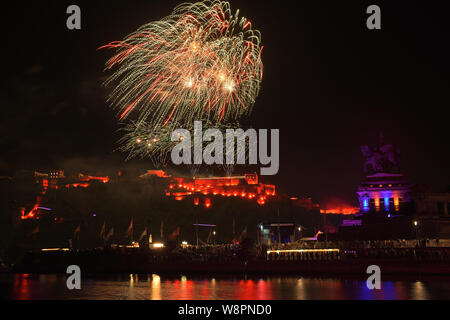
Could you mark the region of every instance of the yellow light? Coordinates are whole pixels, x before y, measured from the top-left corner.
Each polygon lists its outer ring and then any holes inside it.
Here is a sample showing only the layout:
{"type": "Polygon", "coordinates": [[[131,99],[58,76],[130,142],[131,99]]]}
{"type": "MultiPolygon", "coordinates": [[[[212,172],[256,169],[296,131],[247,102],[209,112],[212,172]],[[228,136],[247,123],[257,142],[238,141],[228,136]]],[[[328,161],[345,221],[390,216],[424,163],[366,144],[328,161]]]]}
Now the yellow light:
{"type": "Polygon", "coordinates": [[[220,81],[225,81],[226,78],[224,74],[223,73],[219,73],[218,78],[220,81]]]}
{"type": "Polygon", "coordinates": [[[413,222],[415,227],[416,226],[418,225],[418,221],[415,221],[413,222]]]}
{"type": "Polygon", "coordinates": [[[68,251],[71,249],[67,248],[44,248],[46,249],[41,249],[41,251],[68,251]]]}
{"type": "Polygon", "coordinates": [[[189,80],[185,81],[184,86],[188,88],[192,88],[193,86],[193,82],[190,78],[189,80]]]}
{"type": "Polygon", "coordinates": [[[193,51],[195,52],[199,50],[199,46],[198,45],[196,42],[192,42],[190,46],[193,51]]]}
{"type": "Polygon", "coordinates": [[[136,141],[139,145],[142,141],[142,140],[138,138],[136,141]]]}
{"type": "Polygon", "coordinates": [[[232,92],[234,89],[234,83],[231,81],[226,83],[225,82],[224,89],[230,92],[232,92]]]}
{"type": "Polygon", "coordinates": [[[164,244],[162,243],[154,243],[153,246],[153,248],[163,248],[164,246],[164,244]]]}
{"type": "Polygon", "coordinates": [[[139,248],[139,243],[135,241],[132,242],[130,247],[139,248]]]}
{"type": "Polygon", "coordinates": [[[189,245],[187,241],[182,241],[181,246],[182,248],[186,248],[190,246],[189,245]]]}
{"type": "Polygon", "coordinates": [[[399,197],[394,197],[394,204],[395,206],[399,206],[399,197]]]}
{"type": "Polygon", "coordinates": [[[156,274],[152,274],[152,287],[159,286],[160,282],[160,276],[156,274]]]}
{"type": "Polygon", "coordinates": [[[380,199],[378,198],[376,198],[374,199],[375,203],[375,207],[380,207],[380,199]]]}

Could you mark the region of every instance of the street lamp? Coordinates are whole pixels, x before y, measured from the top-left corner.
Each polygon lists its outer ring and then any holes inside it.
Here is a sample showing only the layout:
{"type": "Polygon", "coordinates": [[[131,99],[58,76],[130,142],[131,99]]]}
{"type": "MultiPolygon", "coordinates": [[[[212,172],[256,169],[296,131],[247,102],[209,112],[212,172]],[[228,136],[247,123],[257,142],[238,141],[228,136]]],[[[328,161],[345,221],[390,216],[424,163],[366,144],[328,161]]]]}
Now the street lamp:
{"type": "Polygon", "coordinates": [[[300,240],[301,239],[301,235],[302,227],[300,226],[298,226],[297,231],[298,231],[297,234],[297,240],[300,240]]]}
{"type": "Polygon", "coordinates": [[[413,224],[415,228],[416,240],[418,240],[418,222],[419,221],[415,220],[414,219],[413,224]]]}
{"type": "Polygon", "coordinates": [[[215,239],[216,231],[213,231],[213,232],[214,246],[216,244],[215,239]]]}

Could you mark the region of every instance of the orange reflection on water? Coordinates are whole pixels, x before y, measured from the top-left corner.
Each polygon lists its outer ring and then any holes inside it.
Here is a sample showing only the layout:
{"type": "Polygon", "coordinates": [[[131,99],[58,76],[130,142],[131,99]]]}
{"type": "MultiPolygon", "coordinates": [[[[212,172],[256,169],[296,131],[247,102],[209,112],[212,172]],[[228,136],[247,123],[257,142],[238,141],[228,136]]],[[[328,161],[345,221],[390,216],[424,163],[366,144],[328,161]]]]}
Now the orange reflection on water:
{"type": "Polygon", "coordinates": [[[29,274],[15,274],[14,277],[14,286],[13,290],[14,298],[18,300],[27,300],[31,299],[30,292],[30,279],[31,275],[29,274]]]}
{"type": "Polygon", "coordinates": [[[8,296],[12,299],[71,299],[75,298],[90,299],[142,299],[165,300],[255,300],[291,299],[302,300],[355,299],[370,300],[374,299],[393,300],[401,300],[410,299],[419,300],[448,297],[448,288],[445,281],[435,280],[404,280],[382,281],[380,290],[369,290],[365,280],[348,278],[271,277],[263,279],[254,278],[250,279],[228,278],[196,277],[192,278],[184,276],[176,277],[161,277],[156,274],[138,276],[134,274],[122,275],[104,279],[89,279],[82,282],[82,291],[67,290],[65,276],[51,275],[42,275],[16,274],[10,277],[7,283],[9,290],[8,296]]]}
{"type": "Polygon", "coordinates": [[[412,285],[412,289],[413,299],[418,300],[427,300],[428,298],[428,293],[423,283],[424,282],[418,281],[412,285]]]}
{"type": "Polygon", "coordinates": [[[157,274],[152,274],[152,281],[151,285],[152,291],[151,289],[152,296],[152,300],[161,300],[161,281],[160,276],[156,275],[157,274]]]}

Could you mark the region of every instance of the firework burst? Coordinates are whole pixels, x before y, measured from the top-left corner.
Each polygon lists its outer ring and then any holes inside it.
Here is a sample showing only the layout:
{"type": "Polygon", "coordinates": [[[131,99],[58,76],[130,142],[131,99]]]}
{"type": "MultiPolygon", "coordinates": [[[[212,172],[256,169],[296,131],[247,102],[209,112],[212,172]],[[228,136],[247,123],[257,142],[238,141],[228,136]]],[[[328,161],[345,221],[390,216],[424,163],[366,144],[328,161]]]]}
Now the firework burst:
{"type": "Polygon", "coordinates": [[[250,113],[259,91],[263,72],[261,56],[260,32],[252,29],[252,23],[244,17],[239,17],[239,10],[233,14],[228,2],[216,1],[207,1],[192,4],[188,3],[177,6],[171,14],[159,21],[148,23],[122,41],[113,42],[99,48],[117,49],[116,53],[107,63],[106,68],[115,70],[105,84],[115,86],[109,99],[111,104],[118,112],[119,120],[129,119],[137,119],[138,123],[146,122],[148,130],[165,131],[164,127],[173,128],[173,123],[187,128],[195,120],[204,119],[214,124],[238,120],[242,116],[250,113]]]}

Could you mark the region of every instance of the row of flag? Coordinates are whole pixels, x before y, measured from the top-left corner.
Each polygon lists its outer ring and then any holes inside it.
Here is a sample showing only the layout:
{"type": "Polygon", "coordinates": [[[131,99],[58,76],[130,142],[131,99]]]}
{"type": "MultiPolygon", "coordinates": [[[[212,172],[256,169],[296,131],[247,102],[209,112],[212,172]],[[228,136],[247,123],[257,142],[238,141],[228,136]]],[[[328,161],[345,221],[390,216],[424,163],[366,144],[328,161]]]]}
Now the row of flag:
{"type": "MultiPolygon", "coordinates": [[[[106,220],[101,227],[100,238],[104,240],[104,241],[108,241],[114,234],[114,227],[111,227],[107,234],[106,232],[106,220]]],[[[132,218],[130,224],[126,232],[125,237],[133,240],[134,223],[132,218]]],[[[177,227],[168,237],[169,240],[175,240],[179,236],[180,232],[180,227],[177,227]]],[[[149,236],[149,242],[152,242],[152,235],[148,233],[147,226],[138,239],[139,243],[145,237],[149,236]]],[[[81,230],[81,226],[79,224],[74,231],[74,235],[73,238],[79,240],[79,235],[81,230]]],[[[247,228],[245,228],[239,237],[239,240],[239,241],[247,237],[247,228]]],[[[33,236],[39,233],[39,225],[29,235],[33,236]]],[[[163,222],[161,222],[161,227],[160,231],[161,235],[161,238],[163,238],[163,222]]],[[[212,230],[208,236],[207,243],[209,243],[212,235],[212,230]]],[[[233,218],[233,235],[235,231],[235,222],[233,218]]],[[[238,241],[238,240],[233,240],[233,242],[238,241]]]]}
{"type": "MultiPolygon", "coordinates": [[[[114,235],[114,227],[111,227],[106,234],[106,220],[102,226],[100,232],[100,238],[107,241],[114,235]]],[[[130,224],[126,232],[125,237],[133,240],[134,223],[132,218],[130,224]]],[[[178,227],[168,236],[169,240],[175,240],[180,233],[180,227],[178,227]]],[[[152,236],[148,234],[148,228],[146,227],[141,234],[138,240],[139,242],[147,236],[151,236],[150,237],[149,241],[152,242],[151,238],[152,236]]],[[[79,240],[79,236],[81,229],[81,225],[78,225],[74,231],[74,235],[73,238],[79,240]]],[[[39,225],[29,234],[33,236],[40,232],[39,225]]],[[[161,237],[163,237],[163,221],[161,224],[161,237]]]]}

